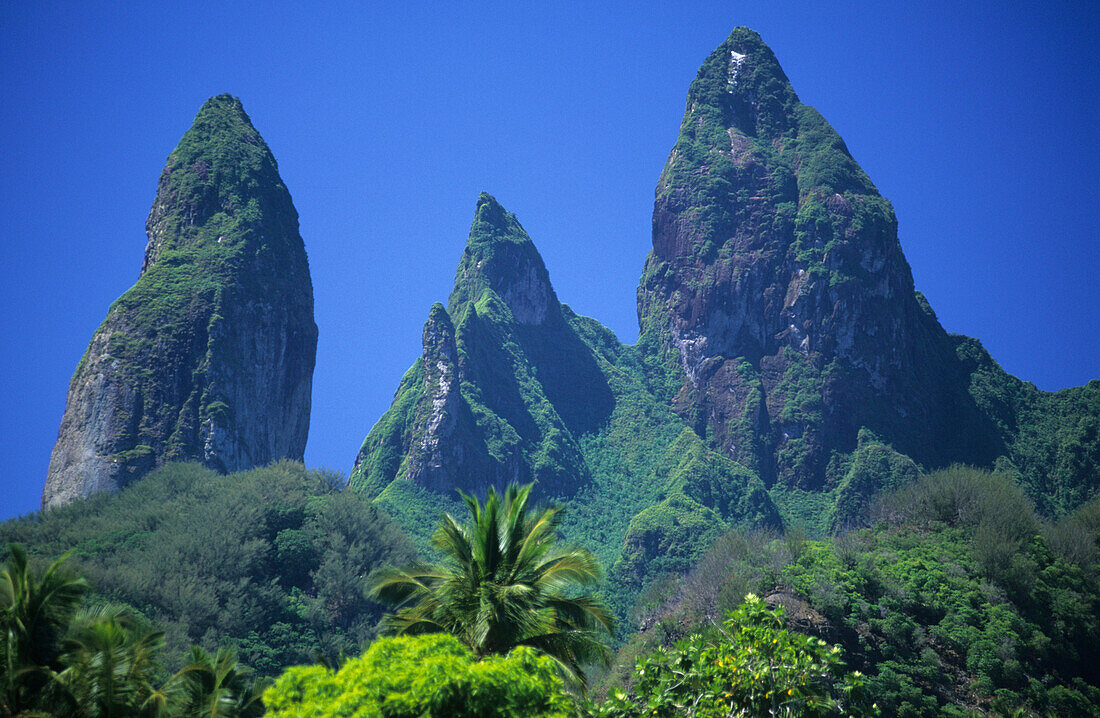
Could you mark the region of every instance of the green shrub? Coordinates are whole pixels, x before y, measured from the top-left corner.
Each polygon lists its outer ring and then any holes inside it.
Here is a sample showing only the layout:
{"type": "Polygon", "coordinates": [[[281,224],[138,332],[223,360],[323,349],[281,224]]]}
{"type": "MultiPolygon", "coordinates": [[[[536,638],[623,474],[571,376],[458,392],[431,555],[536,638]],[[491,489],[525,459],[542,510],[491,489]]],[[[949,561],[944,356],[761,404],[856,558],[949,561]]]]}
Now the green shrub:
{"type": "Polygon", "coordinates": [[[875,715],[877,707],[865,708],[861,702],[863,681],[862,674],[845,672],[839,647],[826,645],[825,641],[786,630],[782,606],[771,610],[762,599],[750,594],[743,605],[730,614],[714,641],[698,633],[670,650],[660,649],[638,662],[635,673],[637,681],[631,693],[615,688],[605,703],[593,708],[593,715],[603,718],[696,716],[702,718],[725,716],[778,716],[875,715]]]}
{"type": "Polygon", "coordinates": [[[527,716],[534,718],[564,718],[573,713],[571,700],[565,692],[554,661],[526,647],[517,648],[505,656],[491,656],[479,661],[455,637],[443,634],[383,638],[372,645],[361,657],[350,660],[336,672],[323,666],[294,667],[286,671],[263,696],[270,718],[324,718],[340,716],[406,718],[437,716],[480,718],[527,716]]]}

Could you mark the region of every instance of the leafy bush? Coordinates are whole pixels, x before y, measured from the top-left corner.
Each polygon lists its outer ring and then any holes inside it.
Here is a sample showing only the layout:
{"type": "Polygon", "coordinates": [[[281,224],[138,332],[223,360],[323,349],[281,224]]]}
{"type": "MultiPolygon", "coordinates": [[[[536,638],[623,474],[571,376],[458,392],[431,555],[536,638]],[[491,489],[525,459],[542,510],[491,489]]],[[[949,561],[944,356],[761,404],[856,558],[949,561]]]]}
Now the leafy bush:
{"type": "Polygon", "coordinates": [[[572,702],[565,692],[554,661],[522,646],[503,656],[491,656],[480,661],[455,637],[443,634],[381,638],[360,657],[350,660],[337,671],[321,666],[295,667],[287,670],[263,696],[270,718],[323,718],[341,716],[404,718],[439,716],[481,718],[528,716],[535,718],[564,718],[572,713],[572,702]]]}
{"type": "Polygon", "coordinates": [[[750,594],[743,605],[731,613],[714,639],[697,634],[670,650],[660,649],[638,662],[635,673],[637,681],[630,693],[614,689],[606,702],[592,710],[599,718],[696,716],[703,718],[722,716],[779,716],[874,715],[877,709],[860,704],[863,683],[862,674],[845,672],[839,646],[829,647],[823,640],[787,631],[782,607],[771,609],[759,597],[750,594]]]}

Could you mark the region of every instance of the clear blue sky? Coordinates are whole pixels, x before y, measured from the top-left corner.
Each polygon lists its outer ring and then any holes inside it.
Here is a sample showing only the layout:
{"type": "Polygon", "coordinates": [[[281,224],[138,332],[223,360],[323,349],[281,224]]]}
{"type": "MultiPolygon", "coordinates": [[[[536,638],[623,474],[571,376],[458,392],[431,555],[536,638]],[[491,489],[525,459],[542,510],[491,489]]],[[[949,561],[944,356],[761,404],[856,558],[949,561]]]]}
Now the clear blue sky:
{"type": "Polygon", "coordinates": [[[703,58],[738,24],[755,28],[772,47],[802,100],[823,112],[897,212],[902,244],[917,281],[948,330],[978,337],[1007,370],[1050,391],[1100,377],[1100,302],[1096,301],[1100,227],[1097,64],[1100,3],[1095,2],[766,2],[472,3],[206,3],[200,4],[7,2],[0,7],[0,432],[0,519],[37,508],[71,373],[108,307],[137,277],[146,240],[144,224],[165,159],[209,95],[235,93],[274,152],[295,203],[310,260],[320,333],[307,464],[349,470],[362,439],[391,401],[400,377],[419,353],[420,332],[430,304],[447,298],[479,190],[489,191],[518,216],[541,250],[560,299],[613,328],[625,343],[636,340],[635,289],[648,248],[653,190],[682,115],[686,90],[703,58]]]}

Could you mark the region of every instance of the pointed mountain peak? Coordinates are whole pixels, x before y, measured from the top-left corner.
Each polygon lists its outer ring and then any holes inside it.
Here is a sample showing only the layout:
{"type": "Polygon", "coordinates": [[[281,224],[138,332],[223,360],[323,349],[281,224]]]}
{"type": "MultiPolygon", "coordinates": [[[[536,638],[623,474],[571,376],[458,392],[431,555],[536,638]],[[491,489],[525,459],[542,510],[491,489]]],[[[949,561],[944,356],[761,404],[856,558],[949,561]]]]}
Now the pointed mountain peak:
{"type": "Polygon", "coordinates": [[[199,110],[192,124],[170,156],[168,162],[169,168],[187,160],[197,161],[204,159],[208,161],[252,158],[265,159],[272,157],[269,149],[247,115],[239,98],[225,93],[209,98],[199,110]]]}
{"type": "Polygon", "coordinates": [[[297,216],[289,195],[280,178],[274,157],[246,113],[240,99],[223,93],[207,100],[197,114],[192,124],[168,158],[160,177],[156,196],[146,224],[149,241],[142,267],[144,273],[165,251],[219,245],[224,252],[251,245],[251,240],[260,238],[256,228],[273,220],[282,227],[297,227],[297,216]]]}
{"type": "Polygon", "coordinates": [[[240,99],[228,93],[222,93],[208,99],[204,104],[200,110],[200,115],[208,110],[227,111],[238,113],[244,115],[243,106],[240,99]]]}
{"type": "Polygon", "coordinates": [[[534,244],[514,215],[506,211],[502,205],[492,196],[482,191],[478,198],[474,221],[471,228],[468,240],[468,244],[483,244],[503,241],[521,244],[534,244]]]}
{"type": "Polygon", "coordinates": [[[684,129],[690,117],[695,126],[702,128],[709,126],[732,128],[749,137],[772,137],[793,132],[796,122],[794,112],[799,100],[774,54],[755,31],[742,27],[736,29],[703,63],[689,89],[684,129]]]}
{"type": "Polygon", "coordinates": [[[196,115],[191,127],[183,137],[173,154],[201,152],[208,153],[229,150],[228,143],[241,142],[256,149],[261,154],[270,154],[268,148],[246,112],[240,99],[229,94],[221,94],[207,99],[196,115]]]}
{"type": "Polygon", "coordinates": [[[45,507],[60,504],[98,491],[116,490],[166,461],[195,460],[220,471],[235,471],[284,458],[301,459],[308,434],[311,387],[317,336],[308,261],[291,198],[279,176],[274,158],[235,96],[219,95],[206,102],[166,162],[146,225],[148,242],[139,280],[112,305],[72,379],[66,409],[51,460],[43,500],[45,507]]]}
{"type": "Polygon", "coordinates": [[[550,316],[560,317],[560,309],[544,263],[533,242],[514,215],[508,212],[489,194],[482,192],[479,196],[467,243],[456,274],[455,286],[450,298],[451,315],[458,317],[460,306],[478,300],[486,289],[494,291],[508,306],[516,322],[531,325],[543,324],[550,316]]]}
{"type": "Polygon", "coordinates": [[[479,216],[483,210],[503,213],[504,209],[494,197],[485,191],[480,192],[477,202],[476,213],[479,216]]]}
{"type": "Polygon", "coordinates": [[[928,403],[917,399],[925,382],[913,365],[923,349],[923,315],[914,299],[912,278],[899,244],[893,209],[850,155],[842,139],[816,110],[800,102],[773,53],[755,32],[739,27],[704,61],[691,85],[679,135],[657,185],[653,219],[653,246],[639,290],[639,313],[644,341],[657,337],[678,360],[685,379],[679,399],[686,415],[708,417],[706,430],[719,448],[768,477],[805,486],[823,486],[827,465],[826,426],[819,417],[795,426],[783,419],[796,410],[787,387],[807,381],[806,367],[843,366],[849,374],[830,376],[824,415],[857,417],[833,446],[854,447],[858,426],[880,427],[888,416],[906,416],[914,427],[934,423],[928,403]],[[758,389],[742,380],[755,370],[767,411],[760,416],[745,398],[758,389]],[[812,446],[795,465],[784,463],[788,445],[812,446]],[[753,437],[730,430],[747,422],[756,427],[753,437]],[[861,398],[870,386],[873,398],[861,398]],[[898,390],[887,399],[887,386],[898,390]]]}
{"type": "Polygon", "coordinates": [[[442,304],[437,302],[432,305],[423,330],[423,343],[425,355],[429,354],[429,350],[434,352],[443,351],[453,360],[454,352],[453,348],[455,343],[454,328],[451,318],[442,304]]]}

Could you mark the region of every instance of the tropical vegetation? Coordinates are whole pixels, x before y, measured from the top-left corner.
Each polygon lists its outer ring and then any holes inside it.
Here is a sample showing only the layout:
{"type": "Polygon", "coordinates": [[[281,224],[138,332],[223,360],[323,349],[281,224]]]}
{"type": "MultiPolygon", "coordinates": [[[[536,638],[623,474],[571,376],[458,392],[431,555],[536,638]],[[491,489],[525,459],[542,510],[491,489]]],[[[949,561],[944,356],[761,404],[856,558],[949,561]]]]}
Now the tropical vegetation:
{"type": "Polygon", "coordinates": [[[749,593],[744,604],[729,614],[722,627],[693,635],[669,649],[660,649],[638,661],[635,671],[635,682],[630,693],[614,688],[605,703],[593,707],[592,714],[600,718],[632,718],[641,716],[711,718],[740,715],[746,718],[792,718],[798,716],[860,716],[877,714],[877,705],[864,700],[862,674],[845,671],[840,647],[827,645],[823,640],[787,631],[783,607],[769,608],[761,598],[749,593]]]}
{"type": "Polygon", "coordinates": [[[591,589],[601,579],[599,564],[589,551],[556,543],[563,510],[557,505],[528,510],[532,485],[520,487],[512,483],[502,495],[490,486],[483,506],[476,496],[462,495],[471,515],[468,524],[462,524],[446,513],[432,540],[442,559],[436,563],[421,562],[405,568],[384,567],[371,578],[369,593],[398,607],[385,621],[386,630],[399,634],[449,633],[457,637],[475,656],[502,655],[523,645],[553,658],[571,680],[584,681],[584,664],[608,661],[608,650],[599,635],[611,633],[615,624],[609,611],[591,589]]]}
{"type": "Polygon", "coordinates": [[[364,596],[362,582],[372,569],[384,564],[408,562],[416,554],[406,537],[382,512],[354,492],[342,490],[346,479],[332,471],[307,469],[299,463],[286,461],[226,476],[194,464],[167,464],[116,495],[102,494],[55,509],[0,524],[0,546],[13,542],[23,544],[32,558],[54,559],[69,551],[71,569],[87,579],[99,600],[129,606],[131,613],[164,631],[164,662],[173,671],[189,663],[193,644],[211,653],[233,647],[240,659],[260,675],[275,676],[289,665],[311,661],[317,652],[333,660],[342,653],[356,656],[376,634],[383,607],[364,596]]]}
{"type": "Polygon", "coordinates": [[[965,716],[971,712],[1061,716],[1092,716],[1100,698],[1100,498],[1055,524],[1039,518],[1021,489],[1004,475],[963,467],[954,467],[928,475],[879,499],[871,512],[872,526],[826,539],[810,540],[803,533],[731,532],[719,538],[694,569],[655,585],[640,597],[634,617],[642,629],[622,647],[606,688],[630,689],[633,679],[625,667],[659,648],[667,648],[695,633],[706,633],[723,613],[738,606],[748,592],[787,608],[787,619],[798,631],[842,645],[850,666],[865,674],[866,689],[887,716],[965,716]]]}
{"type": "Polygon", "coordinates": [[[527,646],[520,646],[502,655],[491,655],[479,658],[457,637],[444,634],[379,638],[362,657],[352,659],[336,670],[321,665],[294,667],[285,672],[264,695],[269,717],[276,718],[332,718],[348,716],[399,718],[420,718],[424,716],[447,716],[451,718],[564,718],[575,714],[572,700],[564,690],[557,663],[527,646]]]}
{"type": "Polygon", "coordinates": [[[234,651],[222,649],[213,657],[195,646],[189,664],[170,676],[159,662],[164,633],[151,628],[123,607],[107,604],[83,605],[90,586],[66,567],[67,556],[54,561],[43,572],[34,572],[22,547],[12,544],[5,568],[0,573],[0,630],[4,631],[0,654],[0,716],[54,716],[58,718],[106,718],[139,716],[175,718],[252,718],[264,712],[260,696],[265,683],[255,681],[250,671],[238,665],[234,651]]]}

